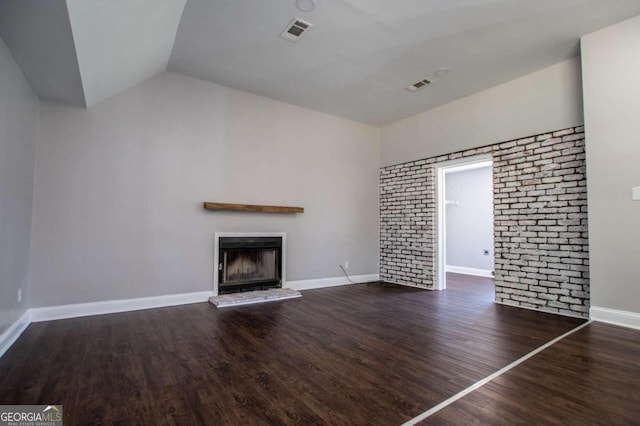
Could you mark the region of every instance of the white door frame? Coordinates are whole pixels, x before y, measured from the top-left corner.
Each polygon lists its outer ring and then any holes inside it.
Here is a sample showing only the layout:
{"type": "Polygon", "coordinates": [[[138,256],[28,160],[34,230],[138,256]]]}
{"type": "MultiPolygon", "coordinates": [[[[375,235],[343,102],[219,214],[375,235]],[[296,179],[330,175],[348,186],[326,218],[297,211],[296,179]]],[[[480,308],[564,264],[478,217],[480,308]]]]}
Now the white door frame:
{"type": "Polygon", "coordinates": [[[489,166],[493,166],[493,158],[491,154],[485,154],[476,156],[463,158],[441,162],[435,165],[436,169],[436,224],[437,228],[436,233],[436,290],[446,290],[446,211],[445,204],[446,200],[445,187],[445,177],[446,173],[454,171],[460,171],[489,166]]]}

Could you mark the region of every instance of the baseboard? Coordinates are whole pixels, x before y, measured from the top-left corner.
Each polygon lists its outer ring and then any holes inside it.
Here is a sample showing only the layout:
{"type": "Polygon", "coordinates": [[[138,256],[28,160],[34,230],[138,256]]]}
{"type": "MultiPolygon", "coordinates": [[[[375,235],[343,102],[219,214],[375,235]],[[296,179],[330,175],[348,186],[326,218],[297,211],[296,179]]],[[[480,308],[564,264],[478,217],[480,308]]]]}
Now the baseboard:
{"type": "Polygon", "coordinates": [[[590,307],[590,318],[595,321],[636,329],[640,329],[640,313],[593,306],[590,307]]]}
{"type": "MultiPolygon", "coordinates": [[[[31,322],[37,322],[80,317],[124,312],[172,306],[194,303],[205,302],[213,295],[212,291],[199,292],[119,300],[85,303],[36,308],[30,308],[30,316],[31,322]]],[[[285,287],[297,290],[302,290],[350,284],[346,277],[331,278],[285,282],[285,287]]],[[[351,279],[356,282],[378,281],[378,274],[352,276],[351,279]]]]}
{"type": "MultiPolygon", "coordinates": [[[[299,290],[305,290],[329,287],[352,284],[354,283],[349,282],[346,277],[336,277],[332,278],[328,278],[305,280],[287,281],[283,287],[299,290]]],[[[379,274],[368,274],[366,275],[357,275],[349,277],[356,283],[363,283],[377,281],[379,280],[379,274]]]]}
{"type": "Polygon", "coordinates": [[[6,329],[0,336],[0,356],[1,358],[4,354],[18,338],[30,324],[30,310],[26,310],[22,315],[22,316],[6,329]]]}
{"type": "Polygon", "coordinates": [[[493,278],[494,275],[492,270],[485,270],[481,269],[447,265],[445,267],[445,271],[448,272],[477,276],[493,278]]]}
{"type": "Polygon", "coordinates": [[[207,302],[208,298],[214,295],[212,291],[199,292],[167,295],[141,298],[75,304],[36,308],[32,308],[30,311],[31,322],[37,322],[80,317],[124,312],[156,308],[203,302],[207,302]]]}

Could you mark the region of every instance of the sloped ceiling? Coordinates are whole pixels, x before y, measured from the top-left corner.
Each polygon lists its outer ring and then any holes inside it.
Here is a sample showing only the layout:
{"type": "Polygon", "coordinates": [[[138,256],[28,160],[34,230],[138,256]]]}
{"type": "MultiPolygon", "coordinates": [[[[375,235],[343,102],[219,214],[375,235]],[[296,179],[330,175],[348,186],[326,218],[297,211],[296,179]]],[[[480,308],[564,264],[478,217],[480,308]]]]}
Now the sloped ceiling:
{"type": "Polygon", "coordinates": [[[186,0],[0,0],[0,36],[9,48],[35,92],[43,99],[84,107],[90,106],[119,92],[166,70],[178,26],[186,0]]]}
{"type": "Polygon", "coordinates": [[[0,37],[9,48],[14,58],[32,87],[41,99],[56,101],[76,106],[86,107],[85,98],[65,0],[34,1],[30,0],[24,1],[0,0],[0,37]]]}
{"type": "Polygon", "coordinates": [[[175,39],[176,33],[186,0],[67,0],[71,25],[74,37],[87,105],[92,105],[142,81],[165,71],[175,39]]]}
{"type": "Polygon", "coordinates": [[[406,0],[393,2],[386,0],[316,0],[317,8],[309,13],[296,9],[294,0],[0,0],[0,34],[39,97],[83,107],[95,104],[166,69],[320,111],[374,125],[384,125],[579,55],[579,36],[640,14],[640,0],[406,0]],[[293,16],[309,20],[315,25],[296,45],[278,37],[293,16]],[[434,84],[413,94],[403,87],[424,78],[433,79],[434,84]],[[447,77],[435,77],[434,71],[443,67],[452,69],[447,77]]]}
{"type": "Polygon", "coordinates": [[[169,70],[374,125],[383,125],[527,74],[578,55],[580,36],[640,13],[640,0],[402,0],[317,0],[317,8],[309,14],[295,9],[294,0],[252,0],[232,1],[189,0],[185,9],[169,64],[169,70]],[[279,35],[294,16],[309,20],[315,26],[296,45],[281,39],[279,35]],[[424,78],[434,78],[434,85],[414,93],[407,92],[403,87],[424,78]],[[452,71],[446,78],[436,78],[433,73],[444,66],[452,71]]]}

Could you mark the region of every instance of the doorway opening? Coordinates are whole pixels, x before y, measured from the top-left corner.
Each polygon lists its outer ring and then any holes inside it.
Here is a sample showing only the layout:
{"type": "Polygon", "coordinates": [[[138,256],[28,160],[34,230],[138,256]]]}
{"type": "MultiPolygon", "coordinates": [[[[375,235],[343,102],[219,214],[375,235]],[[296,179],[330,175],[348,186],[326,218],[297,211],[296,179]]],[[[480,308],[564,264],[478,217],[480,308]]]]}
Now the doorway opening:
{"type": "Polygon", "coordinates": [[[491,155],[485,155],[444,162],[436,165],[437,193],[437,273],[436,289],[441,290],[447,289],[447,275],[457,283],[473,282],[484,283],[491,282],[494,294],[495,290],[493,282],[495,257],[494,253],[493,176],[493,161],[491,155]]]}

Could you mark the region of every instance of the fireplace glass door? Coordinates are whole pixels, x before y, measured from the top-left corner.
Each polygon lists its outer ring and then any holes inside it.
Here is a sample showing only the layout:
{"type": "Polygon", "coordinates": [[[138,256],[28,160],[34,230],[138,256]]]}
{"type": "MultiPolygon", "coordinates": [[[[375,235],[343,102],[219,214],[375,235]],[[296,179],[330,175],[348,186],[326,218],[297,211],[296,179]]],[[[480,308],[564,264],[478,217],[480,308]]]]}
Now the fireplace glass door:
{"type": "Polygon", "coordinates": [[[281,287],[282,237],[221,237],[219,241],[218,290],[221,294],[260,289],[274,288],[281,287]]]}

